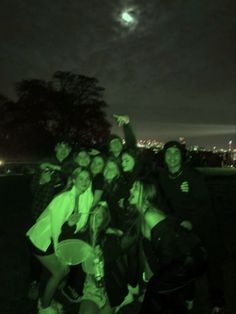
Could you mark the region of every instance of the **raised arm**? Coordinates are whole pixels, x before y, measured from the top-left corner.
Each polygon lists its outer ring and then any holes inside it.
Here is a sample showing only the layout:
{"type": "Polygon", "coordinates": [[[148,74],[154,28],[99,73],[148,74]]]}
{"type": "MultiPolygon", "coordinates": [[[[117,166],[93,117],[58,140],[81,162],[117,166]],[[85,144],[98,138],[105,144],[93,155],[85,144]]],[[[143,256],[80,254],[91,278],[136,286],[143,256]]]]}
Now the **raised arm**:
{"type": "Polygon", "coordinates": [[[119,127],[123,127],[124,135],[127,148],[131,148],[132,149],[137,148],[137,140],[130,123],[130,119],[129,116],[125,115],[120,115],[114,114],[113,116],[117,123],[119,127]]]}

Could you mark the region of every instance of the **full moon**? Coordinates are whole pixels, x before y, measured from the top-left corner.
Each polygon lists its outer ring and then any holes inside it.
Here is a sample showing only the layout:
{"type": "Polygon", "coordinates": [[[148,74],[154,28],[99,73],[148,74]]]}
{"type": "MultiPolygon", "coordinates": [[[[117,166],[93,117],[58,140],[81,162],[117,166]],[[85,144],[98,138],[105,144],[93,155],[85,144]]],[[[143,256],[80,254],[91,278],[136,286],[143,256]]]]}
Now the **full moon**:
{"type": "Polygon", "coordinates": [[[139,13],[137,9],[133,7],[128,7],[130,8],[123,9],[120,14],[119,16],[119,20],[122,25],[130,29],[130,30],[135,29],[138,23],[138,13],[139,13]]]}
{"type": "Polygon", "coordinates": [[[131,16],[129,12],[126,11],[122,13],[121,16],[122,20],[126,23],[131,24],[134,22],[134,18],[131,16]]]}

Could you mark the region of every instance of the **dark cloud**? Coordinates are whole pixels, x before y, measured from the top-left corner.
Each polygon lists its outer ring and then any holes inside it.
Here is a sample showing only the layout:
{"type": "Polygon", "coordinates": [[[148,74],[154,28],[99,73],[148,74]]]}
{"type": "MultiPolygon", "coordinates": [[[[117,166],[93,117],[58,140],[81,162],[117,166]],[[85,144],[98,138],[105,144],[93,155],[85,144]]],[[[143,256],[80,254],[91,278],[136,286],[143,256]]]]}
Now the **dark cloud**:
{"type": "MultiPolygon", "coordinates": [[[[106,89],[106,99],[110,107],[107,114],[114,112],[128,113],[132,118],[139,136],[164,137],[165,127],[160,127],[161,123],[174,126],[177,135],[179,126],[183,123],[195,125],[209,124],[209,131],[212,125],[231,125],[235,123],[235,87],[236,83],[235,66],[235,43],[234,0],[191,0],[113,1],[39,0],[33,2],[29,0],[2,0],[0,6],[0,91],[13,96],[13,83],[22,79],[34,77],[48,79],[56,70],[64,70],[97,77],[106,89]],[[118,17],[124,7],[132,7],[139,23],[132,29],[121,25],[118,17]]],[[[231,134],[219,136],[219,144],[223,144],[231,134]]],[[[196,135],[198,140],[210,144],[209,138],[196,135]]]]}

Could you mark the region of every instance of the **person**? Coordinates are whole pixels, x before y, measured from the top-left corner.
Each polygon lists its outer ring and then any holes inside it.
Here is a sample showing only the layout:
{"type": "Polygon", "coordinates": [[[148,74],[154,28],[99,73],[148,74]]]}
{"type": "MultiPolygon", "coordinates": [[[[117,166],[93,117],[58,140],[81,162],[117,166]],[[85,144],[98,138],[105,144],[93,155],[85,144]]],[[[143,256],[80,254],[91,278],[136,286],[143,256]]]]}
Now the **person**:
{"type": "MultiPolygon", "coordinates": [[[[92,182],[93,202],[90,210],[92,211],[97,205],[101,199],[102,195],[103,195],[104,183],[103,171],[105,163],[104,156],[100,153],[96,153],[92,159],[90,166],[90,170],[92,177],[92,182]]],[[[79,265],[71,267],[67,282],[65,286],[61,288],[61,293],[65,296],[67,300],[73,303],[77,303],[80,302],[82,290],[82,288],[79,282],[78,278],[81,278],[83,275],[79,265]]],[[[80,164],[86,165],[89,163],[81,163],[80,164]]]]}
{"type": "Polygon", "coordinates": [[[157,190],[154,183],[150,182],[146,179],[140,179],[134,183],[130,191],[129,204],[135,206],[140,215],[142,238],[144,278],[147,282],[147,286],[142,305],[141,304],[140,314],[176,313],[189,313],[185,301],[184,289],[196,279],[204,270],[205,258],[206,254],[204,249],[201,244],[200,239],[193,233],[180,226],[177,226],[173,218],[168,216],[161,208],[160,201],[157,190]]]}
{"type": "Polygon", "coordinates": [[[90,271],[88,271],[88,260],[84,267],[85,271],[87,271],[86,277],[84,282],[83,293],[81,300],[79,314],[112,314],[113,312],[111,307],[106,289],[104,282],[104,258],[102,250],[102,246],[104,242],[105,231],[109,223],[110,219],[109,212],[105,203],[101,201],[94,210],[91,216],[89,221],[90,237],[90,243],[93,249],[93,255],[90,259],[90,271]]]}
{"type": "Polygon", "coordinates": [[[108,158],[103,171],[104,179],[104,192],[102,197],[102,201],[106,201],[111,215],[111,220],[109,225],[111,229],[108,229],[112,232],[116,232],[118,236],[124,233],[119,229],[119,219],[120,203],[126,194],[129,193],[126,188],[123,184],[123,180],[120,165],[117,159],[112,158],[108,158]]]}
{"type": "Polygon", "coordinates": [[[52,301],[53,296],[61,281],[69,272],[69,267],[60,260],[57,255],[57,251],[59,240],[63,229],[68,230],[70,228],[73,234],[81,232],[86,226],[88,219],[90,210],[93,200],[93,195],[91,189],[91,173],[87,170],[78,168],[74,170],[72,177],[72,186],[67,190],[62,192],[53,198],[47,207],[38,218],[34,225],[28,230],[26,234],[28,238],[29,244],[35,256],[39,261],[51,274],[43,293],[42,298],[38,301],[39,314],[53,314],[58,313],[58,303],[52,301]]]}
{"type": "Polygon", "coordinates": [[[80,148],[78,152],[74,153],[74,161],[77,167],[82,167],[86,168],[89,167],[91,160],[91,158],[89,152],[84,148],[80,148]]]}
{"type": "MultiPolygon", "coordinates": [[[[122,171],[117,160],[112,158],[108,159],[104,169],[104,178],[105,182],[104,187],[104,193],[101,199],[107,203],[111,219],[106,232],[111,237],[110,241],[116,241],[111,251],[114,257],[117,256],[117,263],[119,263],[120,275],[123,280],[126,284],[124,291],[127,289],[131,290],[136,289],[137,283],[137,275],[139,267],[137,258],[136,258],[139,249],[138,244],[139,233],[137,213],[129,207],[127,201],[129,196],[130,182],[122,176],[122,171]]],[[[127,167],[127,169],[131,170],[131,167],[127,167]]],[[[132,162],[132,171],[134,166],[132,162]]]]}
{"type": "Polygon", "coordinates": [[[218,248],[220,243],[219,232],[212,210],[208,190],[204,178],[201,173],[187,165],[186,161],[186,150],[183,145],[176,141],[169,141],[164,145],[163,154],[164,168],[159,169],[158,183],[166,202],[167,213],[175,218],[176,224],[194,232],[200,237],[204,244],[208,253],[207,266],[207,275],[212,306],[212,313],[220,313],[223,309],[225,303],[224,299],[223,284],[223,276],[221,267],[223,260],[222,254],[218,248]]]}
{"type": "MultiPolygon", "coordinates": [[[[42,212],[47,206],[55,195],[65,188],[66,182],[71,169],[70,170],[68,166],[68,162],[72,149],[72,144],[67,140],[63,139],[58,141],[55,146],[55,156],[40,163],[39,167],[36,170],[32,178],[31,185],[30,184],[32,198],[31,215],[31,223],[35,223],[35,222],[42,212]]],[[[41,266],[35,258],[31,258],[30,263],[30,284],[28,294],[28,298],[35,300],[38,298],[39,290],[39,283],[41,272],[41,266]]]]}
{"type": "Polygon", "coordinates": [[[71,143],[65,140],[62,140],[57,142],[54,149],[55,151],[55,156],[40,163],[39,167],[36,171],[33,177],[31,184],[31,190],[33,198],[32,203],[32,217],[34,222],[46,207],[52,199],[54,195],[60,192],[65,186],[67,181],[67,177],[69,173],[67,166],[67,163],[70,157],[70,154],[72,150],[72,146],[71,143]]]}
{"type": "Polygon", "coordinates": [[[123,127],[123,129],[125,137],[125,145],[123,145],[122,140],[118,135],[112,134],[110,136],[108,142],[108,148],[109,154],[107,155],[118,161],[119,165],[121,165],[121,155],[124,148],[129,149],[135,149],[137,146],[137,141],[134,133],[131,126],[129,117],[126,115],[118,115],[114,114],[113,117],[116,121],[119,127],[123,127]]]}
{"type": "Polygon", "coordinates": [[[89,225],[90,227],[90,242],[93,248],[93,253],[89,260],[84,263],[84,269],[87,274],[84,283],[83,293],[80,306],[79,314],[110,314],[117,313],[126,297],[128,293],[127,282],[125,274],[123,271],[121,262],[123,258],[118,237],[114,234],[107,232],[110,221],[110,212],[106,202],[102,201],[97,206],[90,217],[89,225]]]}

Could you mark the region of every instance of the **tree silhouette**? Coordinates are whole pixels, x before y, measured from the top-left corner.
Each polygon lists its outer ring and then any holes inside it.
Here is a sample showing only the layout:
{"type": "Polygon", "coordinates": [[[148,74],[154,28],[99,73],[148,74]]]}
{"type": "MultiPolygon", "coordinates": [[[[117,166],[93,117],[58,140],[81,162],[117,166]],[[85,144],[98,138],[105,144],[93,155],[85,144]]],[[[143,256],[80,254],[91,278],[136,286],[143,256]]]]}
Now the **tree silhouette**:
{"type": "Polygon", "coordinates": [[[17,156],[23,156],[42,155],[48,153],[57,140],[65,137],[75,142],[80,146],[90,147],[95,146],[100,147],[105,143],[110,133],[110,125],[106,118],[106,114],[104,110],[107,106],[103,98],[104,88],[99,86],[96,78],[65,72],[59,71],[54,73],[52,80],[48,81],[38,80],[40,79],[23,80],[15,85],[18,100],[15,102],[9,99],[5,95],[0,95],[0,112],[1,116],[0,127],[0,144],[2,148],[10,154],[17,156]]]}

